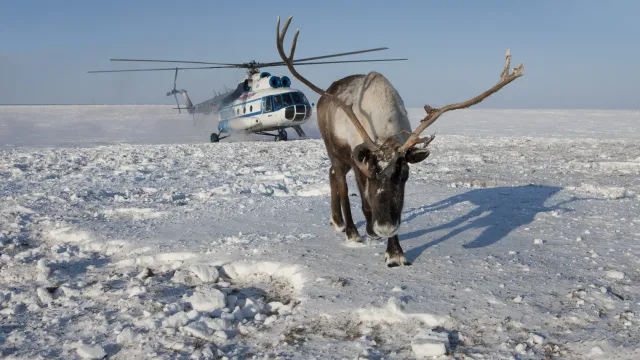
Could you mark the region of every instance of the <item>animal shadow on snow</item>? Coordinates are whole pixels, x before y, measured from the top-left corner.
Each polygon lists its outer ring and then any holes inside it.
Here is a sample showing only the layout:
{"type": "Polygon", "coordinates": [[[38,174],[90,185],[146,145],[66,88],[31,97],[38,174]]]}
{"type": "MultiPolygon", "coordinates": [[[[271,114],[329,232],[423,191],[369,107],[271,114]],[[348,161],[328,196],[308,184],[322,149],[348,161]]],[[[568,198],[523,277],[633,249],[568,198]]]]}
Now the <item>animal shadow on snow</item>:
{"type": "Polygon", "coordinates": [[[409,250],[404,254],[409,261],[415,261],[427,248],[440,243],[468,230],[485,228],[479,236],[469,243],[462,245],[466,248],[479,248],[491,245],[506,237],[509,233],[521,226],[531,223],[538,213],[560,210],[565,211],[573,211],[561,206],[580,199],[575,197],[550,206],[544,205],[548,200],[562,189],[561,187],[537,186],[518,186],[514,187],[502,187],[475,189],[429,205],[409,210],[411,214],[403,222],[409,222],[427,213],[450,208],[462,203],[471,203],[476,207],[464,215],[447,223],[401,235],[401,240],[405,240],[420,237],[426,234],[451,228],[450,232],[425,244],[409,250]]]}

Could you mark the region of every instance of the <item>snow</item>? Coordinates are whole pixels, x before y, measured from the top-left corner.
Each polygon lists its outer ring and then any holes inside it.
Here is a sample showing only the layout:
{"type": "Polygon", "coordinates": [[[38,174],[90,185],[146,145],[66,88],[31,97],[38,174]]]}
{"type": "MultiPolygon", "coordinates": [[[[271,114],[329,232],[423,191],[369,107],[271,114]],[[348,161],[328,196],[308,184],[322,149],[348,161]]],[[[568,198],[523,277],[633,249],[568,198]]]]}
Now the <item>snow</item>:
{"type": "MultiPolygon", "coordinates": [[[[411,167],[400,234],[401,244],[411,265],[389,269],[384,264],[385,241],[366,238],[356,247],[330,226],[329,161],[313,122],[304,126],[312,140],[281,142],[255,137],[209,145],[206,119],[175,115],[167,106],[0,106],[0,313],[0,357],[9,359],[64,358],[193,358],[382,359],[444,358],[525,359],[640,359],[638,315],[640,311],[640,114],[634,111],[556,110],[467,110],[444,115],[433,127],[437,133],[429,159],[411,167]]],[[[364,234],[364,220],[353,176],[348,176],[350,198],[357,229],[364,234]]],[[[408,109],[414,122],[423,116],[422,109],[408,109]]]]}

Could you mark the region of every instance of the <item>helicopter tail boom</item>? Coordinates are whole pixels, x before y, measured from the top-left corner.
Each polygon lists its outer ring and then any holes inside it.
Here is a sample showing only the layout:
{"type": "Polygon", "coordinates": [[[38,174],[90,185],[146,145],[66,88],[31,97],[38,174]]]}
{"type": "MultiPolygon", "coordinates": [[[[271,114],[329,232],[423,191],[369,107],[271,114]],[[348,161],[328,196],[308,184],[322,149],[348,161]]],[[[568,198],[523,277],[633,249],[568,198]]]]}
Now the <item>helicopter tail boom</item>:
{"type": "Polygon", "coordinates": [[[184,99],[185,105],[190,111],[192,110],[193,106],[193,104],[190,99],[188,95],[186,90],[183,90],[181,91],[184,99]]]}

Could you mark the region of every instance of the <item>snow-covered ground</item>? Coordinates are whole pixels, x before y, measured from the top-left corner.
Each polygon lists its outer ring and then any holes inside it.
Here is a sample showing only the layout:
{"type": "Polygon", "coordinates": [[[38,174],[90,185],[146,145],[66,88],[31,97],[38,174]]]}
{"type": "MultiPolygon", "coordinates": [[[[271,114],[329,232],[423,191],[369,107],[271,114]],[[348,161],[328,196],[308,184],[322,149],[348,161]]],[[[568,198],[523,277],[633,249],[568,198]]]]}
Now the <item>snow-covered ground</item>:
{"type": "MultiPolygon", "coordinates": [[[[384,265],[385,242],[365,239],[361,246],[350,244],[329,226],[328,161],[321,140],[205,143],[214,124],[171,113],[170,106],[0,106],[0,356],[7,359],[82,358],[136,359],[274,358],[295,359],[415,359],[421,354],[448,352],[441,359],[639,359],[640,349],[640,113],[631,111],[563,111],[467,110],[443,116],[433,128],[438,132],[430,158],[410,170],[400,240],[411,266],[388,268],[384,265]]],[[[365,227],[358,194],[351,174],[349,180],[354,216],[362,235],[365,227]]],[[[304,128],[313,139],[318,137],[313,121],[304,128]]],[[[412,118],[420,119],[423,110],[411,109],[412,118]]]]}

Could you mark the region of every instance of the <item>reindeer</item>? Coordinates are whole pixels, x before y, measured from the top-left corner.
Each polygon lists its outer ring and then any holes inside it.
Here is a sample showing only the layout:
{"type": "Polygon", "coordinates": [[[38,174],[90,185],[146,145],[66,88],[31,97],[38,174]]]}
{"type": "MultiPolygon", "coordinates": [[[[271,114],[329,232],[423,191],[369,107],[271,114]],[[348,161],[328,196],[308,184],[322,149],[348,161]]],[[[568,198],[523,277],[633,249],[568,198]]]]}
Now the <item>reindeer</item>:
{"type": "Polygon", "coordinates": [[[346,232],[348,241],[362,241],[352,218],[346,179],[346,174],[353,168],[361,199],[363,212],[366,220],[366,234],[372,238],[388,237],[385,261],[388,267],[411,264],[405,257],[398,238],[404,199],[404,188],[409,176],[409,164],[416,164],[426,159],[430,153],[427,147],[434,139],[435,134],[420,138],[420,134],[445,112],[469,107],[480,102],[524,74],[524,67],[522,63],[510,73],[510,51],[507,49],[505,66],[498,83],[488,90],[467,101],[438,108],[425,105],[426,116],[412,133],[406,109],[400,95],[384,76],[376,72],[348,76],[332,83],[326,91],[319,88],[298,73],[294,67],[293,59],[300,30],[295,32],[289,56],[284,53],[283,42],[293,16],[287,19],[281,34],[279,16],[277,23],[277,48],[280,56],[292,74],[303,83],[321,96],[317,104],[317,116],[318,124],[331,164],[329,177],[331,190],[331,224],[337,232],[346,232]]]}

